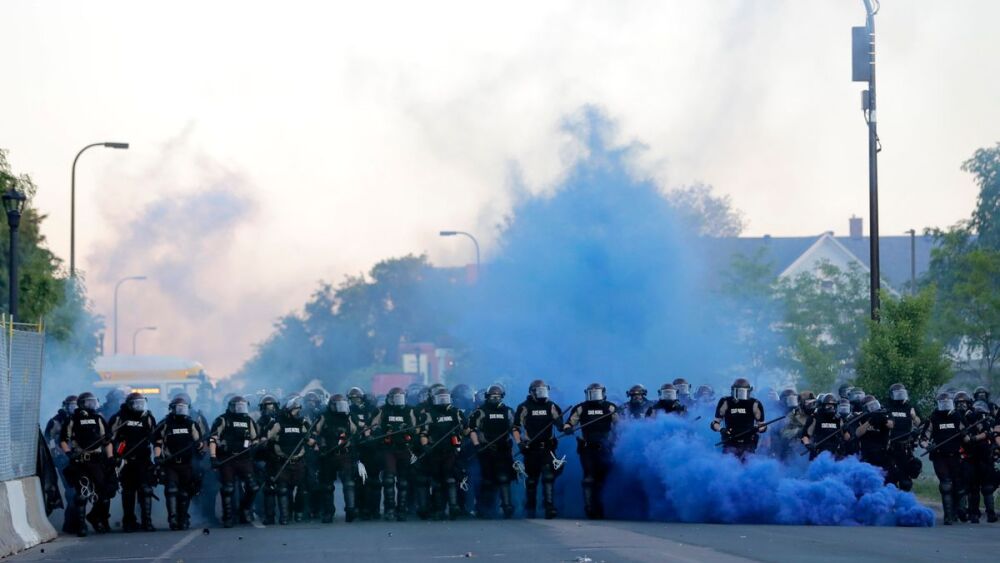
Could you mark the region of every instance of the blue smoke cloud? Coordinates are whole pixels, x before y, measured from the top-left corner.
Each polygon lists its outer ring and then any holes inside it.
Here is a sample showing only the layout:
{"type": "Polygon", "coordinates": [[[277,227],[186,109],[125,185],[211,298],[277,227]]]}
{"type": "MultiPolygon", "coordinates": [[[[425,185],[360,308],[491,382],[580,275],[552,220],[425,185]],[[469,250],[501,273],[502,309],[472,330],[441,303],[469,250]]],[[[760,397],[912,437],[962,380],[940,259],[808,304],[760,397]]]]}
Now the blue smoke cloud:
{"type": "MultiPolygon", "coordinates": [[[[480,386],[498,380],[508,385],[508,400],[516,399],[531,379],[542,378],[554,386],[553,398],[566,408],[583,397],[583,388],[593,380],[606,384],[613,397],[639,381],[654,389],[678,376],[726,390],[733,374],[723,374],[742,360],[716,300],[703,260],[703,244],[656,183],[636,177],[628,166],[639,146],[611,147],[614,126],[595,109],[586,109],[566,126],[588,150],[553,194],[519,200],[500,234],[499,247],[472,293],[472,303],[464,309],[454,334],[465,344],[480,386]]],[[[853,458],[838,462],[826,457],[789,466],[761,456],[743,464],[710,446],[719,437],[708,429],[709,412],[693,426],[676,418],[625,424],[615,450],[616,467],[606,490],[608,514],[618,517],[693,522],[869,525],[933,525],[933,513],[917,503],[914,496],[885,486],[878,470],[853,458]]],[[[572,460],[558,484],[564,514],[579,514],[580,476],[571,439],[563,439],[559,450],[572,460]]]]}

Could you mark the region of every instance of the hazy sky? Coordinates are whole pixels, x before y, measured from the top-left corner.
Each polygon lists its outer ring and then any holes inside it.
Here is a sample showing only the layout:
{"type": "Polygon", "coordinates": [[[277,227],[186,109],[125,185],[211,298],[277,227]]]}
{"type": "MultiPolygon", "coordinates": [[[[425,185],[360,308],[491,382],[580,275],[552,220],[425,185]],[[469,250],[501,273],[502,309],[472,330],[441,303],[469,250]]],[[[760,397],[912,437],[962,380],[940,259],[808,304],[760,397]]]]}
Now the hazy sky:
{"type": "MultiPolygon", "coordinates": [[[[57,255],[69,257],[69,168],[77,149],[92,141],[130,141],[131,150],[93,149],[81,159],[77,175],[78,267],[85,271],[96,310],[110,317],[113,281],[127,274],[149,274],[153,279],[121,290],[120,347],[129,352],[133,328],[150,323],[161,330],[141,336],[141,351],[200,358],[216,376],[232,372],[247,357],[278,315],[301,305],[319,281],[367,270],[380,257],[427,251],[437,264],[460,264],[472,257],[467,241],[436,237],[443,227],[477,232],[488,260],[496,225],[508,208],[514,174],[539,193],[553,186],[578,151],[559,123],[587,104],[597,105],[619,124],[620,142],[646,145],[635,172],[657,178],[666,189],[702,180],[733,199],[749,220],[748,234],[799,235],[845,230],[850,214],[867,215],[867,137],[860,107],[862,85],[850,82],[850,26],[864,23],[861,0],[615,1],[598,2],[170,2],[5,2],[1,9],[5,80],[0,92],[0,140],[17,171],[31,174],[40,186],[35,203],[49,217],[43,229],[57,255]]],[[[969,214],[977,189],[958,166],[977,148],[1000,141],[1000,74],[996,71],[1000,1],[885,0],[877,20],[882,231],[887,234],[953,223],[969,214]]]]}

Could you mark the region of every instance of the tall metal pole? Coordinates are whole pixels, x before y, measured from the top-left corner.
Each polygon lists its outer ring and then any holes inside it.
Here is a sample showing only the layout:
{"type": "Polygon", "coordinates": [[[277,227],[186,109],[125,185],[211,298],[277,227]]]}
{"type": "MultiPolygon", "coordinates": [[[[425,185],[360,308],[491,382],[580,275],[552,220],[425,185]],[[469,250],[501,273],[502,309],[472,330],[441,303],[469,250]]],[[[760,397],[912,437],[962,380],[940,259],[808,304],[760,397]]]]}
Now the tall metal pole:
{"type": "Polygon", "coordinates": [[[12,322],[17,320],[18,316],[19,286],[18,279],[18,258],[17,254],[18,240],[18,226],[13,224],[10,227],[9,268],[9,310],[12,322]]]}
{"type": "Polygon", "coordinates": [[[132,280],[145,280],[146,276],[131,276],[120,279],[116,284],[114,289],[113,308],[113,354],[117,356],[118,350],[118,291],[120,287],[124,282],[132,280]]]}
{"type": "Polygon", "coordinates": [[[863,0],[867,12],[866,25],[869,41],[869,50],[868,54],[870,69],[867,97],[869,176],[870,238],[870,284],[871,318],[875,321],[879,321],[880,298],[879,294],[880,286],[879,227],[877,155],[879,151],[877,131],[875,43],[875,32],[874,17],[877,10],[873,9],[872,0],[863,0]]]}
{"type": "Polygon", "coordinates": [[[5,210],[10,231],[9,248],[9,311],[12,323],[18,318],[19,286],[18,265],[18,234],[20,219],[26,203],[26,196],[21,192],[12,186],[5,191],[2,196],[4,210],[5,210]]]}
{"type": "Polygon", "coordinates": [[[480,258],[480,247],[477,239],[470,233],[463,231],[441,231],[439,236],[449,236],[462,235],[467,237],[472,240],[475,247],[476,258],[477,274],[478,274],[481,265],[480,258]]]}
{"type": "Polygon", "coordinates": [[[154,331],[158,328],[154,326],[147,326],[145,327],[141,327],[135,330],[133,334],[132,343],[132,356],[136,355],[137,345],[137,337],[141,332],[146,331],[154,331]]]}
{"type": "Polygon", "coordinates": [[[71,173],[71,225],[70,266],[69,274],[71,278],[75,278],[75,171],[77,162],[83,152],[93,147],[101,146],[118,149],[128,149],[130,144],[119,142],[100,142],[90,144],[82,148],[77,154],[73,161],[71,173]]]}

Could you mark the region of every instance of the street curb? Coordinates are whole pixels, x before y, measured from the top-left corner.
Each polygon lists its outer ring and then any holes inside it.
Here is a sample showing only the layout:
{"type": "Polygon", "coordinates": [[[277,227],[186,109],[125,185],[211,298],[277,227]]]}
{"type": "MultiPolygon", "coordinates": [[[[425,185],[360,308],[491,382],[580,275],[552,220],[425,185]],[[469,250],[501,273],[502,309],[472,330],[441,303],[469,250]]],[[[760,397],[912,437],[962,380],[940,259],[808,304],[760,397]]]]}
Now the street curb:
{"type": "Polygon", "coordinates": [[[37,477],[33,476],[0,483],[0,557],[5,557],[54,539],[58,534],[45,515],[40,483],[37,477]]]}

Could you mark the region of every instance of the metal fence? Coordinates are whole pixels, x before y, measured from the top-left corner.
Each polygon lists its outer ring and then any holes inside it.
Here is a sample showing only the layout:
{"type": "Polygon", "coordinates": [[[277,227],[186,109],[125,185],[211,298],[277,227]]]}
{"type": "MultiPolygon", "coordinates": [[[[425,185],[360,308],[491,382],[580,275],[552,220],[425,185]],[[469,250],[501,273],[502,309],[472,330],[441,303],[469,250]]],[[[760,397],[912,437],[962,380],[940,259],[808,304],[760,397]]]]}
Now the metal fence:
{"type": "Polygon", "coordinates": [[[0,320],[0,481],[4,481],[34,475],[36,471],[36,458],[38,442],[38,427],[45,333],[40,326],[9,322],[7,318],[0,320]]]}

